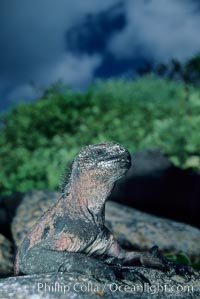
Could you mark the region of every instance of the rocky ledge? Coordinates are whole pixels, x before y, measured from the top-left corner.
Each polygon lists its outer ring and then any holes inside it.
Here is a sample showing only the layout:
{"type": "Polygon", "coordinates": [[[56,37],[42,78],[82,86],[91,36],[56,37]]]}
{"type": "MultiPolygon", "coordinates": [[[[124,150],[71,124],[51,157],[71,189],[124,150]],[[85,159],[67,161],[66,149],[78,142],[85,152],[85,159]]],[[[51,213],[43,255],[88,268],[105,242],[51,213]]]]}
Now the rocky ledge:
{"type": "Polygon", "coordinates": [[[138,299],[141,298],[149,299],[168,298],[200,299],[200,279],[193,280],[193,279],[188,282],[183,278],[179,276],[175,276],[171,279],[167,275],[160,271],[138,267],[136,270],[147,277],[151,283],[151,285],[147,283],[142,284],[138,281],[133,282],[127,281],[122,282],[118,281],[112,281],[98,279],[77,273],[63,274],[46,274],[12,277],[0,280],[0,298],[7,299],[15,298],[18,299],[65,299],[63,298],[73,299],[92,298],[90,299],[103,298],[111,299],[132,298],[138,299]]]}

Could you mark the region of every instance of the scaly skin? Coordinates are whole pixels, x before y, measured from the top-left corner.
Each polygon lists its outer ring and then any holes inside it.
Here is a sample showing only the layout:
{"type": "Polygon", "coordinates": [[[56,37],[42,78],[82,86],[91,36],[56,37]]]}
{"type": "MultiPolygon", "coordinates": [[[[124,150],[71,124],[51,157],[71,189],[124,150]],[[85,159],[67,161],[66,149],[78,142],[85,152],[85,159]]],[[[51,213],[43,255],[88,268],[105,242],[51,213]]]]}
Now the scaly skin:
{"type": "Polygon", "coordinates": [[[120,247],[112,234],[104,225],[105,219],[105,202],[109,195],[116,181],[127,172],[131,164],[131,158],[129,153],[125,148],[118,144],[113,142],[107,142],[95,145],[90,145],[82,150],[73,162],[71,176],[68,184],[64,189],[63,194],[56,204],[44,214],[27,235],[20,246],[16,259],[15,266],[15,274],[26,274],[55,272],[64,267],[67,269],[67,265],[76,255],[99,260],[100,264],[117,265],[118,269],[127,270],[126,265],[134,266],[139,265],[166,270],[172,269],[176,272],[186,271],[190,274],[190,269],[182,267],[181,270],[175,265],[160,255],[155,247],[148,253],[126,252],[120,247]]]}

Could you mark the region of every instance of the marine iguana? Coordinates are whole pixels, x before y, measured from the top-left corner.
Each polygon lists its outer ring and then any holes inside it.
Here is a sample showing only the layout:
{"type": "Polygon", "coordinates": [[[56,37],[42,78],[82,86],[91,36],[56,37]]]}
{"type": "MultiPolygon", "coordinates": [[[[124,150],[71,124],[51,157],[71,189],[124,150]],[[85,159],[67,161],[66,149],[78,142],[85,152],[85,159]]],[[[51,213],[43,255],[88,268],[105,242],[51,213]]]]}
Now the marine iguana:
{"type": "Polygon", "coordinates": [[[70,178],[68,183],[65,187],[62,195],[56,204],[44,213],[40,219],[32,228],[23,241],[17,253],[15,264],[15,275],[54,272],[68,268],[69,263],[73,258],[78,263],[78,267],[85,267],[91,257],[91,267],[94,267],[94,259],[99,261],[102,269],[108,269],[107,265],[111,266],[113,275],[120,272],[118,270],[124,271],[128,270],[130,266],[138,265],[165,270],[169,270],[174,273],[183,274],[192,274],[191,268],[174,264],[160,254],[156,245],[148,253],[127,252],[120,247],[112,234],[104,224],[105,220],[105,203],[116,181],[127,172],[131,165],[131,157],[128,151],[122,146],[117,143],[111,142],[106,142],[100,144],[90,145],[82,149],[72,164],[72,169],[70,178]]]}

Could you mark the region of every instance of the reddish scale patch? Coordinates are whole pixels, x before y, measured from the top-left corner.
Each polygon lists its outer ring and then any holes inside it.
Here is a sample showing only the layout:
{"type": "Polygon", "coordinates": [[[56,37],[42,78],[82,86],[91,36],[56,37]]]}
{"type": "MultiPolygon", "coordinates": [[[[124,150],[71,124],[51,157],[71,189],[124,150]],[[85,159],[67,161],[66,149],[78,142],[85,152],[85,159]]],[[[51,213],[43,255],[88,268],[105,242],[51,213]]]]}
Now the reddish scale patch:
{"type": "Polygon", "coordinates": [[[102,181],[100,185],[100,180],[98,184],[97,183],[96,178],[99,176],[100,179],[102,176],[102,170],[98,169],[94,169],[90,170],[86,170],[88,171],[84,173],[83,172],[79,180],[75,181],[73,186],[76,193],[79,198],[81,195],[82,201],[86,200],[86,202],[87,202],[89,198],[96,197],[97,194],[102,194],[102,190],[104,190],[104,188],[107,192],[107,182],[102,183],[102,181]]]}
{"type": "Polygon", "coordinates": [[[53,223],[54,217],[53,219],[54,209],[53,209],[50,211],[37,223],[36,224],[27,236],[29,238],[30,242],[29,249],[38,243],[42,241],[43,241],[42,236],[44,236],[44,232],[46,227],[48,227],[48,236],[47,234],[46,238],[52,237],[55,233],[55,229],[53,223]]]}

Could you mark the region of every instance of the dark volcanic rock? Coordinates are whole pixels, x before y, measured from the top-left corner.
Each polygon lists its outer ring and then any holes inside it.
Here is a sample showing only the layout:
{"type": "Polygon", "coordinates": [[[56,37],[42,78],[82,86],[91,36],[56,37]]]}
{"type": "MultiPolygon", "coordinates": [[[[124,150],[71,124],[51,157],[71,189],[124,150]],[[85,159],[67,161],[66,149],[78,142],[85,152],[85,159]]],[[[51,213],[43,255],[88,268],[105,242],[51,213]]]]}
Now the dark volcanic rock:
{"type": "MultiPolygon", "coordinates": [[[[161,271],[139,267],[133,267],[132,269],[144,275],[150,281],[151,285],[144,283],[144,289],[140,281],[133,280],[131,274],[125,274],[127,280],[119,281],[109,275],[104,276],[99,260],[97,263],[90,262],[88,257],[84,257],[82,267],[76,256],[74,260],[77,264],[74,270],[74,266],[70,265],[70,260],[66,267],[73,270],[69,273],[60,273],[12,277],[0,280],[0,298],[8,299],[12,298],[23,299],[38,299],[42,298],[46,299],[83,298],[109,298],[107,299],[134,298],[136,299],[143,298],[151,299],[156,298],[176,298],[197,299],[200,295],[200,276],[187,282],[183,277],[176,275],[171,278],[161,271]],[[96,273],[95,276],[88,270],[89,266],[96,273]]],[[[147,214],[114,202],[107,202],[106,207],[106,223],[116,236],[122,246],[131,249],[146,250],[157,243],[162,251],[171,251],[176,253],[182,251],[194,259],[200,257],[200,230],[185,224],[175,222],[147,214]]],[[[39,216],[59,199],[59,194],[55,192],[43,191],[33,191],[26,194],[17,210],[17,213],[12,226],[12,230],[18,244],[27,231],[28,227],[32,226],[39,216]]]]}
{"type": "Polygon", "coordinates": [[[24,194],[20,192],[16,192],[9,196],[0,196],[0,233],[4,235],[10,239],[11,237],[10,225],[15,214],[15,211],[17,207],[20,203],[22,199],[23,195],[24,194]]]}
{"type": "Polygon", "coordinates": [[[161,152],[159,149],[137,151],[139,152],[132,153],[132,166],[126,175],[122,179],[118,181],[110,197],[110,199],[159,216],[166,217],[171,219],[188,223],[200,227],[199,213],[200,207],[200,173],[190,170],[182,170],[173,166],[165,156],[161,152]]]}
{"type": "Polygon", "coordinates": [[[13,270],[13,263],[14,257],[12,251],[12,245],[10,241],[6,239],[3,235],[0,234],[0,277],[5,276],[11,274],[12,274],[13,270]]]}
{"type": "Polygon", "coordinates": [[[194,259],[200,259],[200,230],[187,224],[181,223],[151,215],[117,203],[109,201],[106,206],[106,218],[107,226],[111,229],[118,239],[121,245],[130,249],[135,249],[142,251],[147,250],[154,245],[158,245],[161,251],[166,252],[172,252],[176,254],[182,251],[194,259]]]}
{"type": "Polygon", "coordinates": [[[174,276],[173,279],[169,277],[161,271],[134,267],[138,272],[144,275],[151,282],[151,286],[146,282],[143,287],[140,281],[136,281],[134,282],[126,281],[127,284],[123,284],[118,281],[110,281],[106,279],[97,280],[89,276],[76,273],[55,274],[46,274],[14,277],[0,280],[0,298],[7,299],[15,298],[18,299],[38,299],[42,298],[47,299],[63,299],[65,298],[72,299],[93,298],[91,299],[102,298],[112,299],[131,298],[139,299],[142,298],[148,299],[169,298],[199,299],[200,295],[200,279],[192,280],[186,283],[185,279],[179,276],[174,276]]]}

